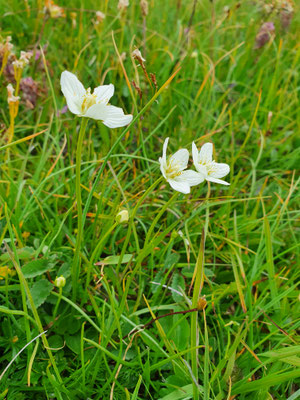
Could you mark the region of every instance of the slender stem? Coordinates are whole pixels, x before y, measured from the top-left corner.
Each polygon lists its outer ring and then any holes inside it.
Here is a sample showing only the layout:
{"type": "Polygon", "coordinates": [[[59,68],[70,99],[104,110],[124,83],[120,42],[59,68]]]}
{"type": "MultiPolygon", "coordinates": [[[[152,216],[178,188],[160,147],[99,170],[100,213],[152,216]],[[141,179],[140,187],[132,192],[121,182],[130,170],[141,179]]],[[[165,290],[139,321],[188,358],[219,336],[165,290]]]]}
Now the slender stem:
{"type": "Polygon", "coordinates": [[[53,321],[55,321],[56,316],[59,305],[61,301],[62,296],[62,292],[63,288],[61,286],[59,289],[59,296],[57,300],[53,314],[53,321]]]}
{"type": "MultiPolygon", "coordinates": [[[[198,379],[198,335],[198,312],[192,314],[191,319],[191,347],[196,348],[192,353],[192,371],[196,382],[193,383],[193,400],[199,400],[198,379]]],[[[205,236],[205,232],[203,228],[202,232],[200,248],[196,264],[196,277],[194,286],[193,291],[192,308],[197,308],[200,295],[203,284],[204,274],[204,256],[205,236]]]]}
{"type": "Polygon", "coordinates": [[[82,209],[81,186],[80,178],[81,166],[81,160],[82,148],[83,140],[87,125],[88,121],[88,118],[83,118],[80,129],[77,143],[76,160],[76,192],[77,214],[77,225],[78,229],[76,237],[75,252],[72,267],[72,280],[73,300],[77,299],[76,298],[77,290],[77,283],[79,276],[80,262],[80,258],[79,256],[81,248],[82,236],[83,231],[82,216],[82,209]]]}
{"type": "Polygon", "coordinates": [[[94,262],[96,258],[96,257],[99,253],[99,251],[105,242],[106,239],[116,227],[119,224],[115,223],[108,229],[108,230],[101,238],[98,242],[91,256],[89,263],[87,267],[87,274],[85,286],[82,305],[86,302],[88,291],[87,292],[89,281],[90,283],[90,278],[94,262]]]}

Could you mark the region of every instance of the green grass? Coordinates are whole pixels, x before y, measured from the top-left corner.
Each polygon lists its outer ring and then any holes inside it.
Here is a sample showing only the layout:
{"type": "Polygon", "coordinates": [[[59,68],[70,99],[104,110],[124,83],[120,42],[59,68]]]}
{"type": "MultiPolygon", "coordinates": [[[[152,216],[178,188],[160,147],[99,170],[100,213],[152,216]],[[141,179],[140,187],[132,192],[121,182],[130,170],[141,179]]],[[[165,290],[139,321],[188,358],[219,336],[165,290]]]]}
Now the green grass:
{"type": "Polygon", "coordinates": [[[296,333],[299,328],[299,237],[297,193],[299,156],[299,47],[297,36],[300,17],[296,7],[290,28],[284,31],[280,25],[280,16],[273,14],[267,19],[257,3],[250,1],[198,1],[193,16],[193,1],[149,0],[149,12],[144,21],[138,0],[131,0],[128,10],[120,14],[116,1],[60,1],[66,15],[62,18],[46,18],[42,12],[44,1],[0,0],[2,38],[11,35],[16,55],[22,50],[44,51],[36,62],[32,59],[23,72],[23,77],[31,77],[39,84],[39,96],[33,109],[26,108],[24,91],[20,90],[21,103],[15,121],[13,142],[8,142],[10,119],[6,88],[9,81],[7,74],[0,78],[1,181],[0,190],[0,348],[0,375],[20,350],[24,348],[0,378],[0,399],[165,399],[240,399],[297,399],[300,394],[300,348],[296,333]],[[82,120],[69,112],[57,115],[66,103],[59,86],[60,74],[66,69],[75,73],[87,88],[113,82],[116,91],[111,103],[134,115],[134,123],[128,127],[113,130],[94,120],[88,121],[83,140],[80,171],[82,206],[81,219],[76,204],[76,157],[77,141],[82,120]],[[191,189],[190,196],[174,192],[161,176],[158,162],[165,138],[170,136],[169,155],[182,147],[191,151],[192,140],[199,146],[209,141],[214,142],[214,159],[230,165],[229,186],[203,183],[191,189]],[[275,22],[276,37],[260,49],[255,49],[255,37],[265,20],[275,22]],[[141,50],[149,76],[155,74],[158,87],[150,83],[130,55],[135,46],[141,50]],[[128,209],[130,219],[125,225],[114,220],[121,209],[128,209]],[[62,275],[67,279],[62,291],[54,286],[55,278],[62,275]],[[106,14],[105,21],[95,26],[97,8],[106,14]],[[133,79],[142,92],[142,100],[131,83],[133,79]],[[120,56],[124,51],[126,55],[121,66],[120,56]],[[48,332],[34,340],[43,330],[48,332]]]}

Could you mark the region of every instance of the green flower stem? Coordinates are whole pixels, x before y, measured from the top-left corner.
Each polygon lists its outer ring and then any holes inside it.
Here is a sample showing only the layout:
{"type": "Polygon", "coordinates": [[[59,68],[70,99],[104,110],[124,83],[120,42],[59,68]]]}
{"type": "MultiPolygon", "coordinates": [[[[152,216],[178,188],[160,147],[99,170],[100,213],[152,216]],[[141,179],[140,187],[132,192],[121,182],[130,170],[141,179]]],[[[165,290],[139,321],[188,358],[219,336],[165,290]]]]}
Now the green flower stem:
{"type": "Polygon", "coordinates": [[[108,230],[101,238],[98,242],[92,254],[87,267],[87,274],[85,288],[83,297],[83,301],[82,303],[84,304],[87,298],[87,295],[88,291],[87,291],[90,280],[92,270],[94,262],[99,253],[99,251],[103,245],[103,244],[106,239],[111,233],[118,225],[118,223],[114,223],[108,230]]]}
{"type": "MultiPolygon", "coordinates": [[[[196,382],[193,383],[193,399],[195,400],[199,399],[198,380],[198,317],[198,312],[196,312],[191,314],[191,345],[194,349],[191,355],[192,367],[192,371],[195,378],[196,382]]],[[[192,306],[190,307],[193,309],[198,307],[198,302],[203,284],[204,278],[204,255],[205,237],[205,233],[204,228],[202,231],[200,248],[198,256],[196,263],[196,271],[194,275],[196,277],[193,290],[192,306]]]]}
{"type": "Polygon", "coordinates": [[[62,296],[62,292],[63,288],[61,286],[59,289],[59,296],[57,300],[53,314],[53,321],[55,321],[56,316],[59,305],[61,301],[62,296]]]}
{"type": "Polygon", "coordinates": [[[82,206],[81,189],[81,184],[80,180],[82,149],[83,140],[87,125],[88,121],[88,118],[83,118],[80,129],[78,137],[76,155],[76,192],[77,214],[77,225],[78,229],[76,238],[75,251],[72,267],[72,290],[73,300],[77,299],[76,298],[77,290],[77,284],[79,276],[80,262],[80,254],[82,238],[83,230],[82,206]]]}

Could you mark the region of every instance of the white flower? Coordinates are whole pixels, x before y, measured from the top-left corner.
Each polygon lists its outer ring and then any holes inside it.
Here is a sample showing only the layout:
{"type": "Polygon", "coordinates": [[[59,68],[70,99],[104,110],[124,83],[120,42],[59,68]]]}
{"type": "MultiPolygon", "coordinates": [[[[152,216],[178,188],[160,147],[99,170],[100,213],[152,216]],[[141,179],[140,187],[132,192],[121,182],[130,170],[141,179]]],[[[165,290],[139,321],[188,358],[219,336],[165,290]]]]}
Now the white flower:
{"type": "Polygon", "coordinates": [[[177,191],[185,194],[190,193],[190,187],[197,185],[202,182],[203,182],[204,178],[199,174],[195,171],[190,170],[184,171],[187,167],[189,156],[188,150],[184,149],[179,150],[167,160],[166,155],[167,147],[169,139],[168,137],[164,142],[163,149],[163,155],[159,159],[161,172],[164,177],[173,189],[177,191]]]}
{"type": "Polygon", "coordinates": [[[96,87],[92,94],[90,87],[86,90],[76,76],[68,71],[64,71],[61,75],[61,89],[66,99],[69,110],[76,115],[83,117],[87,117],[98,120],[102,120],[103,124],[110,128],[115,128],[127,125],[132,121],[132,115],[124,115],[123,109],[110,105],[108,103],[114,92],[114,85],[112,84],[96,87]]]}
{"type": "Polygon", "coordinates": [[[230,172],[230,168],[228,164],[222,163],[217,163],[212,159],[213,149],[213,143],[207,143],[202,146],[200,152],[198,152],[197,148],[194,142],[192,144],[192,152],[193,160],[195,167],[198,172],[205,180],[226,185],[229,185],[229,183],[220,179],[225,176],[230,172]]]}

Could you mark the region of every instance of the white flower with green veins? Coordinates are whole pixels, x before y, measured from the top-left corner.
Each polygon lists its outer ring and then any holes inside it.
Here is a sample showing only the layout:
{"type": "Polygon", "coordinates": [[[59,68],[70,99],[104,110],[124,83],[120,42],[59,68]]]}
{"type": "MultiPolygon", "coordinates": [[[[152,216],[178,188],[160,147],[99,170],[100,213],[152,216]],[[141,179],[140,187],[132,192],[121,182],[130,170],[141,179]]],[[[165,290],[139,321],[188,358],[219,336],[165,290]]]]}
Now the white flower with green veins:
{"type": "Polygon", "coordinates": [[[163,148],[163,153],[159,160],[161,173],[173,189],[179,192],[186,194],[190,193],[190,187],[197,185],[202,182],[203,182],[204,178],[195,171],[190,170],[186,170],[189,158],[189,153],[187,149],[181,149],[167,159],[166,154],[169,138],[167,138],[164,143],[163,148]]]}
{"type": "Polygon", "coordinates": [[[207,181],[208,181],[225,185],[231,185],[225,181],[220,179],[227,175],[230,171],[230,168],[228,164],[215,162],[212,157],[213,155],[213,143],[207,143],[202,146],[199,153],[194,141],[192,144],[192,153],[194,165],[199,174],[207,181]]]}
{"type": "Polygon", "coordinates": [[[129,124],[132,120],[132,115],[124,115],[122,108],[113,106],[108,103],[114,92],[114,85],[112,84],[100,86],[96,87],[92,94],[90,87],[86,90],[82,84],[74,74],[64,70],[61,75],[61,89],[66,99],[69,110],[73,113],[81,117],[86,117],[102,121],[104,125],[110,128],[115,128],[122,127],[129,124]]]}

